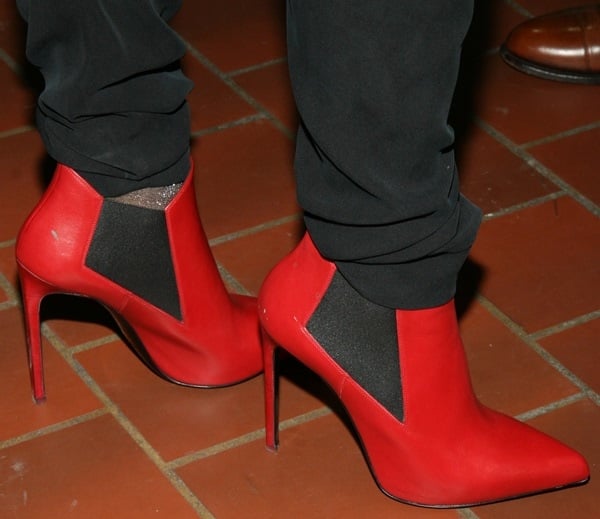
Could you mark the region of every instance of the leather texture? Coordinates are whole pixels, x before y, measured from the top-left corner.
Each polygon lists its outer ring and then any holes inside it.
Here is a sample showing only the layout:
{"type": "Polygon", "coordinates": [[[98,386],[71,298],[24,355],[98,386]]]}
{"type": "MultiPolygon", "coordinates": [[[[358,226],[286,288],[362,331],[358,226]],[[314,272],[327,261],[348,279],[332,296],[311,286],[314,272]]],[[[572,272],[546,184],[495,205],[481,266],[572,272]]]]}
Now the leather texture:
{"type": "MultiPolygon", "coordinates": [[[[480,404],[474,395],[458,327],[453,301],[435,308],[395,312],[404,409],[403,420],[398,420],[331,358],[307,329],[307,324],[327,290],[336,271],[335,265],[320,256],[309,237],[305,236],[299,246],[275,268],[264,283],[259,299],[259,312],[264,328],[273,341],[270,348],[280,345],[320,376],[333,388],[346,408],[356,428],[373,474],[382,491],[398,500],[427,507],[453,507],[487,503],[559,488],[586,481],[590,475],[587,463],[580,454],[537,430],[480,404]]],[[[269,448],[276,449],[275,381],[267,351],[265,358],[267,441],[269,448]]]]}
{"type": "MultiPolygon", "coordinates": [[[[225,386],[245,380],[259,373],[262,368],[260,331],[254,298],[228,294],[219,275],[198,216],[193,185],[193,167],[181,189],[164,211],[182,318],[175,317],[85,265],[85,261],[103,205],[103,198],[72,169],[59,164],[48,189],[22,228],[17,240],[16,253],[23,291],[29,343],[33,356],[39,349],[39,305],[44,296],[53,293],[66,293],[94,298],[109,309],[142,358],[163,377],[179,384],[202,387],[225,386]]],[[[33,373],[37,399],[44,397],[39,365],[33,373]]]]}
{"type": "Polygon", "coordinates": [[[558,11],[531,19],[517,26],[510,34],[502,47],[501,52],[507,62],[518,69],[528,73],[548,78],[575,82],[594,83],[600,82],[600,3],[558,11]]]}

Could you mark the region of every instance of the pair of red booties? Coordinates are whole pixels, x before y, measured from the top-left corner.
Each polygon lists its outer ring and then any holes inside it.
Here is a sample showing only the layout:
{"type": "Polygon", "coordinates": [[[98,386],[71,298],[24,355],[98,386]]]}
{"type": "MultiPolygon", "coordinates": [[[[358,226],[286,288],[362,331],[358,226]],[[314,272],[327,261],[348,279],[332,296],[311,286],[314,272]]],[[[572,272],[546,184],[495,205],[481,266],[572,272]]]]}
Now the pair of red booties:
{"type": "Polygon", "coordinates": [[[154,371],[172,382],[194,387],[218,387],[238,383],[265,371],[266,430],[268,448],[277,448],[274,357],[275,347],[282,347],[323,378],[336,392],[351,417],[377,484],[388,495],[403,502],[432,507],[453,507],[487,503],[583,483],[590,477],[587,463],[576,451],[520,422],[482,406],[474,396],[452,301],[438,308],[411,311],[386,309],[364,300],[339,275],[334,264],[322,258],[307,235],[290,255],[278,264],[263,285],[257,306],[253,298],[229,295],[220,278],[197,213],[192,173],[164,211],[146,209],[134,218],[123,218],[122,206],[102,197],[72,169],[59,165],[51,185],[22,228],[18,238],[16,252],[23,297],[34,398],[42,402],[44,395],[39,308],[44,296],[61,292],[93,298],[109,309],[136,350],[154,371]],[[145,275],[168,279],[174,296],[167,301],[160,290],[144,293],[145,275]],[[364,316],[355,334],[348,334],[346,314],[364,316]],[[381,366],[366,365],[379,356],[389,359],[385,380],[378,380],[381,366]],[[349,353],[336,337],[345,337],[359,347],[360,358],[349,353]],[[144,269],[145,257],[162,256],[163,260],[144,269]],[[135,225],[128,238],[120,228],[135,225]],[[135,246],[136,237],[141,237],[142,247],[135,246]],[[373,352],[372,342],[382,351],[373,352]],[[122,272],[129,264],[131,272],[122,272]]]}

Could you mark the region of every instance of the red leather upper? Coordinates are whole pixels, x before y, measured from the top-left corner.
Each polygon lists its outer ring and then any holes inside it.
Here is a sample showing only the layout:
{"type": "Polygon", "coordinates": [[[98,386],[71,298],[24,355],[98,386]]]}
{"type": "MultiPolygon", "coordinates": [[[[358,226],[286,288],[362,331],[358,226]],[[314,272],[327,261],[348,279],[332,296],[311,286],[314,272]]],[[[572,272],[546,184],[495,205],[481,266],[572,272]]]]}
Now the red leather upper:
{"type": "Polygon", "coordinates": [[[489,502],[551,489],[586,480],[590,476],[587,464],[579,454],[561,443],[513,419],[482,406],[474,396],[452,301],[442,306],[424,310],[396,311],[396,317],[404,411],[404,419],[401,423],[350,377],[320,346],[306,329],[306,324],[323,296],[335,271],[335,264],[322,259],[307,235],[295,250],[276,267],[266,280],[259,297],[259,311],[264,328],[275,341],[327,381],[340,397],[351,417],[360,436],[375,477],[383,491],[400,500],[428,506],[455,506],[489,502]]]}
{"type": "Polygon", "coordinates": [[[221,386],[241,381],[259,373],[262,365],[259,328],[255,300],[241,296],[230,297],[226,291],[213,259],[197,213],[191,172],[182,188],[165,210],[168,231],[183,317],[182,322],[85,266],[85,259],[103,201],[102,197],[72,169],[59,165],[49,188],[22,228],[17,241],[16,255],[19,265],[47,284],[55,287],[55,292],[77,294],[97,299],[132,327],[160,373],[175,382],[197,386],[221,386]]]}

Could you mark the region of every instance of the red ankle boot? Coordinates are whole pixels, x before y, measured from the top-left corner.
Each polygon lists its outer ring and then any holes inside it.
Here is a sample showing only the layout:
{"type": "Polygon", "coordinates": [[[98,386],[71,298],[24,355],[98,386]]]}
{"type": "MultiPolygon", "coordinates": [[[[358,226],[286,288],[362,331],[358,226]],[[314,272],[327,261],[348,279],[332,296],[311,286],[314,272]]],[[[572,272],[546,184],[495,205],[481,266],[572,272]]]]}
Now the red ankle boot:
{"type": "Polygon", "coordinates": [[[452,301],[440,307],[410,311],[387,309],[365,300],[339,274],[334,264],[323,259],[307,235],[297,248],[275,268],[264,283],[259,299],[259,311],[264,329],[273,340],[264,350],[267,447],[277,448],[277,429],[275,404],[274,351],[278,344],[319,375],[334,389],[350,415],[359,436],[374,477],[382,491],[397,500],[427,507],[454,507],[481,504],[545,491],[585,482],[589,476],[588,465],[577,452],[524,424],[481,405],[474,396],[452,301]]]}
{"type": "Polygon", "coordinates": [[[95,299],[108,308],[139,355],[152,369],[167,380],[183,385],[199,387],[215,387],[235,384],[258,374],[262,367],[260,335],[255,299],[243,296],[230,296],[225,289],[210,251],[197,211],[191,170],[186,181],[164,211],[137,207],[103,198],[72,169],[59,165],[50,186],[22,228],[17,239],[16,256],[22,289],[34,398],[40,402],[45,396],[41,350],[39,312],[41,300],[47,295],[58,293],[79,295],[95,299]]]}

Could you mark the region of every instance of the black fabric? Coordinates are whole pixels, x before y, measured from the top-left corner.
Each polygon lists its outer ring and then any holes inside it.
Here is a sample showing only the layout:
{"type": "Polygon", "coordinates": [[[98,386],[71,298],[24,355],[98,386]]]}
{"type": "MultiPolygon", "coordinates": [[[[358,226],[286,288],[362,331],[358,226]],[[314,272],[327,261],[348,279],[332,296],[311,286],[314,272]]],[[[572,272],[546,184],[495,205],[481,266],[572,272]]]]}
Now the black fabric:
{"type": "Polygon", "coordinates": [[[374,304],[364,298],[350,286],[343,276],[336,272],[322,300],[307,324],[307,329],[328,354],[361,386],[399,420],[403,420],[403,398],[402,394],[395,314],[394,310],[374,304]]]}
{"type": "Polygon", "coordinates": [[[480,211],[460,195],[453,151],[454,134],[447,121],[459,67],[461,46],[472,16],[473,0],[288,0],[288,60],[294,94],[302,122],[298,137],[295,163],[299,201],[305,212],[305,224],[319,251],[333,262],[358,291],[376,303],[393,308],[421,308],[441,305],[453,297],[457,274],[474,239],[481,218],[480,211]]]}
{"type": "Polygon", "coordinates": [[[170,250],[164,211],[142,208],[105,199],[102,209],[86,259],[86,266],[134,293],[145,300],[168,313],[177,319],[182,319],[176,280],[170,250]]]}
{"type": "Polygon", "coordinates": [[[41,70],[45,84],[38,101],[36,118],[38,127],[48,152],[54,159],[75,169],[103,196],[116,196],[136,189],[173,184],[184,180],[189,170],[190,115],[185,99],[193,84],[182,72],[179,63],[186,46],[166,22],[179,10],[181,0],[18,0],[18,8],[28,24],[26,52],[30,62],[41,70]]]}
{"type": "MultiPolygon", "coordinates": [[[[441,305],[454,295],[456,275],[469,250],[480,221],[480,212],[460,195],[452,148],[454,137],[447,119],[457,74],[462,41],[470,21],[473,0],[288,0],[288,57],[292,85],[302,124],[297,141],[296,166],[299,203],[305,211],[305,223],[320,253],[329,258],[364,297],[389,308],[420,308],[441,305]]],[[[28,23],[27,55],[44,75],[45,86],[38,103],[38,126],[50,155],[81,173],[103,196],[114,196],[145,187],[181,182],[188,172],[189,116],[185,98],[192,85],[178,66],[186,46],[166,23],[179,9],[182,0],[18,0],[19,9],[28,23]]]]}

